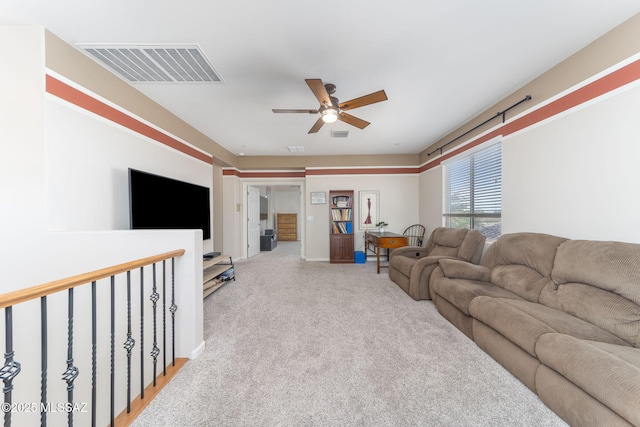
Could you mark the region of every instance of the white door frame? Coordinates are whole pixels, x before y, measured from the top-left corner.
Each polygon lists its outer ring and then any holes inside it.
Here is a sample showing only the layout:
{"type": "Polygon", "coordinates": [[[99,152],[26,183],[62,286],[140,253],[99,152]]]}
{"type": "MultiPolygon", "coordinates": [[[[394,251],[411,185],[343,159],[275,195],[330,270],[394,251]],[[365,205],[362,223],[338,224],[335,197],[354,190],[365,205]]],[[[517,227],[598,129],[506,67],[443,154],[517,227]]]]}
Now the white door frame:
{"type": "Polygon", "coordinates": [[[242,192],[243,196],[242,211],[242,257],[246,259],[248,254],[247,248],[248,236],[248,213],[246,203],[246,195],[248,190],[248,186],[279,186],[296,185],[300,187],[300,216],[302,221],[300,228],[301,258],[306,259],[306,199],[305,180],[302,178],[297,180],[286,180],[282,181],[263,179],[247,179],[242,181],[242,192]]]}
{"type": "Polygon", "coordinates": [[[245,199],[245,204],[247,208],[247,258],[256,255],[260,253],[260,189],[256,186],[248,185],[245,199]]]}

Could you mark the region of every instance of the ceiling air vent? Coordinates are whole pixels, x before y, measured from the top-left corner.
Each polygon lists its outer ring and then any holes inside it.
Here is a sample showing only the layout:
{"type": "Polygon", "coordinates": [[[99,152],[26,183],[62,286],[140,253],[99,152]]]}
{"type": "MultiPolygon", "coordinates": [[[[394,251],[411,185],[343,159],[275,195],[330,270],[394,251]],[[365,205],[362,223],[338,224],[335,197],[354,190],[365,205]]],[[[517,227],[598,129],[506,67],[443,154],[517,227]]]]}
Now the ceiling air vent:
{"type": "Polygon", "coordinates": [[[331,131],[331,137],[334,138],[347,138],[349,135],[349,131],[331,131]]]}
{"type": "Polygon", "coordinates": [[[110,45],[78,44],[77,47],[130,82],[135,83],[221,83],[223,80],[197,45],[171,45],[167,46],[149,45],[110,45]]]}

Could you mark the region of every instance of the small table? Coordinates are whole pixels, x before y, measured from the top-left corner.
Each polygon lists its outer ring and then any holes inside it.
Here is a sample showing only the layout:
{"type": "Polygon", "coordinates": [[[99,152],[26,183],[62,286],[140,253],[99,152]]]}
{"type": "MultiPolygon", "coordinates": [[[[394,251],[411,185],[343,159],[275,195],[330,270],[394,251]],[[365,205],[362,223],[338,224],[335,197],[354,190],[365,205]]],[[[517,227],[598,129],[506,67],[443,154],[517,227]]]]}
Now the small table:
{"type": "Polygon", "coordinates": [[[388,265],[380,265],[380,249],[387,249],[387,262],[389,258],[389,249],[408,246],[408,237],[406,236],[388,232],[369,232],[365,231],[364,237],[365,243],[365,256],[369,250],[375,253],[377,258],[377,273],[379,274],[381,268],[388,268],[388,265]]]}

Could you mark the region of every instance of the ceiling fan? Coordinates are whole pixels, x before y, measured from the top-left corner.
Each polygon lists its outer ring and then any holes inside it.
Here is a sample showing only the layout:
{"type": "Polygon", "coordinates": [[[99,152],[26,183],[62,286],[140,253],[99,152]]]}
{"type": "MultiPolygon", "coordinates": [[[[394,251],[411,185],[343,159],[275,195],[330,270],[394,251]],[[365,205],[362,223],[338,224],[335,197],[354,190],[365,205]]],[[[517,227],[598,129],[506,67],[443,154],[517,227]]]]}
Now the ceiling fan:
{"type": "Polygon", "coordinates": [[[359,128],[363,129],[371,123],[366,121],[345,113],[345,111],[375,103],[388,100],[384,89],[364,96],[340,103],[338,99],[331,95],[336,91],[336,86],[330,83],[324,84],[321,79],[305,79],[305,81],[320,103],[320,107],[316,109],[271,109],[275,113],[302,113],[315,114],[320,113],[320,116],[308,133],[317,133],[324,123],[332,123],[338,120],[359,128]]]}

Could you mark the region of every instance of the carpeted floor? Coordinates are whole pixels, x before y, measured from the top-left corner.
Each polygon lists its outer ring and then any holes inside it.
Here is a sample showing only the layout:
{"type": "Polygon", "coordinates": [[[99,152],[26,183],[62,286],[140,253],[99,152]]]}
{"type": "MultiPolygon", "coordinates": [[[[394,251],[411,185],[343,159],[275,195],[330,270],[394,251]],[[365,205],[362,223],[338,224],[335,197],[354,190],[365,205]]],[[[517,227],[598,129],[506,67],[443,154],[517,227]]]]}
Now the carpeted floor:
{"type": "Polygon", "coordinates": [[[206,350],[198,359],[189,362],[132,425],[136,427],[155,426],[555,426],[566,425],[530,391],[441,316],[430,301],[415,302],[389,279],[386,269],[378,276],[373,263],[341,265],[301,260],[299,242],[279,242],[276,249],[236,263],[236,281],[228,283],[205,300],[204,311],[206,350]]]}

